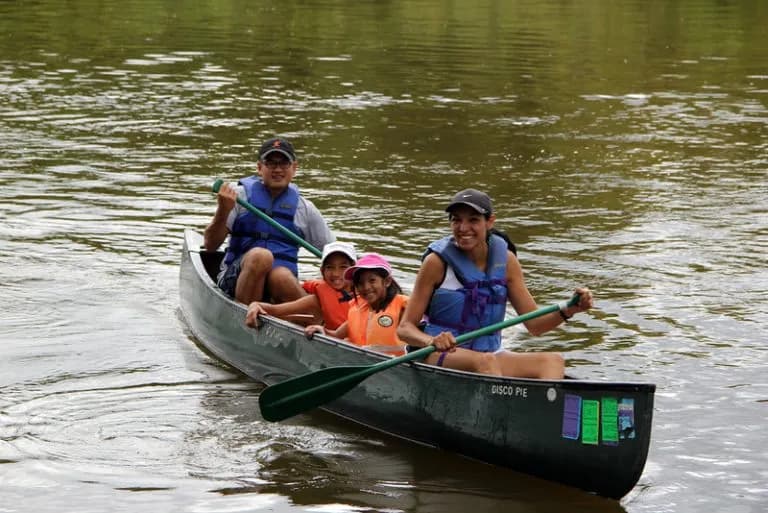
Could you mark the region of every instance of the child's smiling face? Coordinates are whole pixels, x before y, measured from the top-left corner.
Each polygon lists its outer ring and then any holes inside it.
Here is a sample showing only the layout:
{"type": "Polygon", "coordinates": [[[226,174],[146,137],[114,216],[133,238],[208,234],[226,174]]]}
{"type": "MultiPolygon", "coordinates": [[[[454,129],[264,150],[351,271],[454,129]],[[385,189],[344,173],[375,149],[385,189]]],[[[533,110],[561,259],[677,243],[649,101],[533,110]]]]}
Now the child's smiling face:
{"type": "Polygon", "coordinates": [[[347,269],[353,265],[353,262],[345,255],[341,253],[331,253],[325,260],[321,270],[322,276],[325,282],[335,289],[340,290],[349,289],[349,283],[344,280],[344,274],[347,269]]]}
{"type": "Polygon", "coordinates": [[[357,294],[361,297],[370,305],[375,309],[377,305],[381,303],[386,298],[388,286],[393,282],[391,276],[382,277],[379,270],[361,269],[355,274],[355,287],[357,294]]]}

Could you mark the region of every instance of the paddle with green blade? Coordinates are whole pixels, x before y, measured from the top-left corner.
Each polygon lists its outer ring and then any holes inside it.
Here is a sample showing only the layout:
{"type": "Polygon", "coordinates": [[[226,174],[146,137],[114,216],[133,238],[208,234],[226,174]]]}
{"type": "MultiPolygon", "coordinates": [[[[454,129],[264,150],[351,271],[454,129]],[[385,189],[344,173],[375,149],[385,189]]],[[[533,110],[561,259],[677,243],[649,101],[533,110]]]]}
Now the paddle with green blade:
{"type": "MultiPolygon", "coordinates": [[[[300,376],[269,386],[260,393],[259,404],[262,417],[266,420],[274,422],[283,420],[322,405],[341,396],[372,375],[409,361],[423,359],[437,349],[431,345],[401,356],[371,365],[330,367],[300,376]]],[[[557,311],[562,307],[577,305],[580,296],[576,293],[565,305],[553,304],[533,311],[456,337],[457,345],[463,344],[475,338],[557,311]]]]}
{"type": "MultiPolygon", "coordinates": [[[[238,197],[236,202],[274,227],[279,230],[295,243],[303,247],[319,258],[322,254],[321,251],[276,221],[264,212],[251,204],[249,202],[238,197]]],[[[213,184],[212,189],[214,193],[218,193],[223,183],[224,183],[222,179],[217,179],[213,184]]]]}

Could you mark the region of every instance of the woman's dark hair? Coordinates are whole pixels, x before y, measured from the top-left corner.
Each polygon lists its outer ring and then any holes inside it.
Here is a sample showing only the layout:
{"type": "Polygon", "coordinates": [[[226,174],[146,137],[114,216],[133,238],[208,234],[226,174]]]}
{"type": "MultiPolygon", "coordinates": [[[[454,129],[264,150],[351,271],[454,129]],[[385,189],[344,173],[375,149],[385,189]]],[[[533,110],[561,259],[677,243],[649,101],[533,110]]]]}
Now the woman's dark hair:
{"type": "MultiPolygon", "coordinates": [[[[393,276],[391,282],[387,288],[385,297],[380,303],[373,308],[377,312],[386,309],[395,296],[403,293],[403,291],[399,284],[395,280],[393,276]]],[[[353,285],[353,294],[357,297],[357,291],[356,293],[357,286],[360,282],[360,276],[364,270],[370,271],[385,279],[390,276],[385,269],[373,268],[365,269],[361,268],[354,272],[352,281],[353,285]]]]}
{"type": "MultiPolygon", "coordinates": [[[[487,212],[482,214],[481,214],[486,220],[490,219],[491,215],[491,213],[487,212]]],[[[453,213],[454,212],[450,211],[448,213],[448,219],[450,222],[453,218],[453,213]]]]}
{"type": "Polygon", "coordinates": [[[508,248],[513,254],[517,255],[516,247],[514,243],[510,240],[506,233],[502,231],[495,228],[490,228],[488,237],[490,238],[491,235],[496,235],[503,239],[506,243],[508,248]]]}

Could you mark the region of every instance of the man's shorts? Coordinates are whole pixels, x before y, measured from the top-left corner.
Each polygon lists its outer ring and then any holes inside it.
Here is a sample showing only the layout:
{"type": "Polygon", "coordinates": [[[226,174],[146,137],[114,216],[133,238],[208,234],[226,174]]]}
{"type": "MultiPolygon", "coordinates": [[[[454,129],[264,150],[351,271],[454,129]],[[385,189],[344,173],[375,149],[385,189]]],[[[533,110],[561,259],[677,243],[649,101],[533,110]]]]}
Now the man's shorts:
{"type": "Polygon", "coordinates": [[[238,277],[241,270],[241,259],[237,259],[231,263],[219,277],[217,283],[218,287],[231,298],[235,298],[235,291],[238,277]]]}
{"type": "MultiPolygon", "coordinates": [[[[217,285],[225,294],[234,299],[238,277],[241,271],[241,257],[230,264],[222,274],[218,277],[217,285]]],[[[265,283],[261,301],[266,302],[271,302],[271,298],[267,283],[265,283]]]]}

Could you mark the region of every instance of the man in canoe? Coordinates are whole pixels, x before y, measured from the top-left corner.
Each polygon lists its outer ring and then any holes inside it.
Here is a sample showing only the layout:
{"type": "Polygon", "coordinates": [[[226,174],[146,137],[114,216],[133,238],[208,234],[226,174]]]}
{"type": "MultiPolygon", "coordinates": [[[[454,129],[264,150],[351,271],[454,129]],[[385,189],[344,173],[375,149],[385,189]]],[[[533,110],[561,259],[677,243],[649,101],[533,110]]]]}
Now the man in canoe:
{"type": "Polygon", "coordinates": [[[258,175],[241,179],[236,186],[226,183],[222,184],[217,194],[217,208],[213,218],[204,233],[205,250],[214,251],[229,237],[229,243],[217,281],[218,285],[226,294],[245,304],[257,301],[285,302],[294,300],[306,294],[297,280],[298,245],[281,231],[237,203],[238,196],[269,215],[274,220],[299,237],[316,247],[322,247],[335,240],[325,220],[312,202],[303,197],[292,181],[299,166],[293,145],[284,138],[277,137],[265,141],[260,148],[257,163],[258,175]]]}
{"type": "MultiPolygon", "coordinates": [[[[522,268],[516,256],[501,237],[491,233],[495,220],[491,199],[482,191],[467,189],[456,194],[447,207],[452,234],[429,245],[416,279],[397,335],[414,349],[434,344],[436,350],[424,360],[429,364],[485,374],[547,379],[560,379],[564,377],[564,360],[560,354],[551,352],[517,353],[502,349],[500,332],[476,338],[465,345],[456,347],[456,336],[503,321],[508,300],[518,314],[522,315],[537,309],[536,302],[525,285],[522,268]],[[422,319],[427,320],[422,330],[422,319]]],[[[590,309],[593,305],[592,292],[587,288],[576,288],[580,298],[575,306],[562,307],[559,311],[529,320],[524,324],[531,334],[537,335],[555,328],[575,314],[590,309]]]]}

